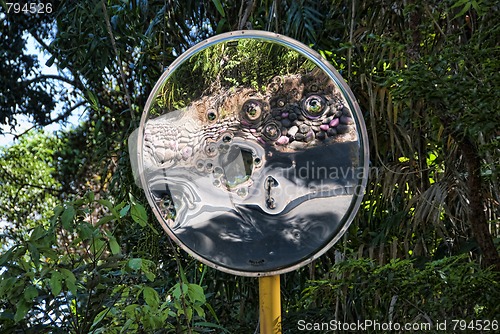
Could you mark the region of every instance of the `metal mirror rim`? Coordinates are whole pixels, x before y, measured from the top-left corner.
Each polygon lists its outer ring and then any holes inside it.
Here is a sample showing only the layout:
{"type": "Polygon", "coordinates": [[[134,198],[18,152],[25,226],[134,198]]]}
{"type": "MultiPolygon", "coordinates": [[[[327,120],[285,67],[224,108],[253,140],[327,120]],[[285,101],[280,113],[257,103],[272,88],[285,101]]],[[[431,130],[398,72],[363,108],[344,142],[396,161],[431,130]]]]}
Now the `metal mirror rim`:
{"type": "MultiPolygon", "coordinates": [[[[365,190],[367,185],[369,152],[366,127],[358,104],[351,90],[337,70],[318,53],[307,46],[291,38],[271,32],[252,30],[242,30],[220,34],[205,40],[193,46],[174,60],[157,81],[150,94],[144,108],[139,127],[137,142],[137,155],[139,178],[150,206],[155,206],[147,185],[144,173],[142,156],[143,134],[148,117],[148,113],[154,101],[157,92],[163,84],[175,70],[193,55],[213,45],[223,42],[238,39],[258,39],[268,42],[272,42],[292,49],[311,61],[325,72],[335,83],[341,91],[350,107],[357,131],[359,144],[363,154],[360,154],[361,167],[363,171],[363,176],[356,187],[361,191],[365,190]]],[[[341,221],[341,228],[330,241],[315,252],[308,258],[296,262],[289,266],[267,271],[242,271],[211,262],[185,245],[167,225],[157,211],[153,210],[156,218],[170,238],[185,251],[199,261],[215,269],[234,275],[251,277],[272,276],[292,271],[308,264],[320,257],[335,244],[346,232],[360,207],[363,196],[358,194],[355,201],[352,201],[341,221]]]]}

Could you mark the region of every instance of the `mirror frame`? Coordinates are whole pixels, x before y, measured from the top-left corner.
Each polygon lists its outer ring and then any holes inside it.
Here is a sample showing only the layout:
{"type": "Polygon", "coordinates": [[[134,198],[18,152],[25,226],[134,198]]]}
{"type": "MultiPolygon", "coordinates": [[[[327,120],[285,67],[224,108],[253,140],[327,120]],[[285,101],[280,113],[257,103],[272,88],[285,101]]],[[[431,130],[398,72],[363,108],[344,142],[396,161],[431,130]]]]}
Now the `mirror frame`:
{"type": "Polygon", "coordinates": [[[366,188],[369,170],[369,151],[367,130],[358,104],[351,90],[342,77],[335,68],[315,51],[303,44],[291,38],[279,34],[263,31],[247,30],[224,33],[207,39],[195,45],[179,56],[165,71],[158,80],[150,94],[143,112],[137,136],[136,157],[131,156],[132,164],[136,163],[137,170],[140,183],[145,191],[148,202],[152,208],[156,218],[170,238],[185,251],[199,261],[215,269],[234,275],[254,277],[277,275],[295,270],[310,263],[318,258],[334,245],[345,234],[353,220],[361,204],[364,192],[366,188]],[[360,150],[360,167],[363,171],[363,177],[359,179],[353,199],[348,209],[342,218],[343,223],[338,231],[327,244],[319,248],[308,258],[296,261],[292,265],[265,271],[243,271],[215,263],[195,252],[182,242],[166,223],[159,212],[155,208],[154,201],[148,188],[143,163],[143,139],[149,112],[158,92],[174,71],[186,61],[199,52],[215,44],[241,39],[256,39],[277,44],[292,49],[312,62],[327,74],[339,88],[346,101],[351,112],[357,131],[360,150]]]}

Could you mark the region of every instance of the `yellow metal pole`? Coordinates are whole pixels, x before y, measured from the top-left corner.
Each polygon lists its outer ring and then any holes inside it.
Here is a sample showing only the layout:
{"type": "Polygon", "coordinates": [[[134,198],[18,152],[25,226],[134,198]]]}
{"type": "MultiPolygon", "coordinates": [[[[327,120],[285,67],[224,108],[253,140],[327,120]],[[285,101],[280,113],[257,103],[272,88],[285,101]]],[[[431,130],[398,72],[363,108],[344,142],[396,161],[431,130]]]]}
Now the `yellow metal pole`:
{"type": "Polygon", "coordinates": [[[280,288],[280,275],[275,275],[273,276],[269,276],[259,277],[259,292],[260,314],[260,334],[282,334],[281,319],[281,311],[280,288]]]}

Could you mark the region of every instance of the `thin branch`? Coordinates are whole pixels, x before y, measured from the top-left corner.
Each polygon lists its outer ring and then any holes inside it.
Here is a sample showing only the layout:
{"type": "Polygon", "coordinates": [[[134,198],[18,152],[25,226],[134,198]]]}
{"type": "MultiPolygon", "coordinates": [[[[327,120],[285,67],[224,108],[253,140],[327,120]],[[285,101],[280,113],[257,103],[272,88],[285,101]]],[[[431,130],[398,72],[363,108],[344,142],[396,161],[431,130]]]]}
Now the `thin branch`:
{"type": "Polygon", "coordinates": [[[30,32],[30,33],[35,40],[46,50],[52,54],[54,54],[55,53],[50,46],[45,43],[42,38],[39,37],[35,32],[31,31],[30,32]]]}
{"type": "Polygon", "coordinates": [[[65,82],[75,87],[77,87],[77,82],[75,81],[60,75],[47,74],[43,74],[32,79],[25,81],[24,80],[24,84],[29,85],[32,83],[53,79],[65,82]]]}
{"type": "Polygon", "coordinates": [[[445,39],[447,39],[447,37],[446,35],[438,23],[435,19],[430,10],[428,4],[424,4],[424,8],[426,12],[432,20],[434,24],[440,33],[443,37],[445,39]]]}
{"type": "Polygon", "coordinates": [[[104,16],[108,33],[111,40],[112,47],[115,54],[117,58],[120,75],[123,86],[125,92],[125,96],[127,100],[127,104],[128,104],[131,117],[133,121],[135,117],[132,106],[131,97],[128,88],[124,71],[123,70],[123,66],[116,45],[109,18],[106,5],[104,0],[101,1],[104,16]]]}
{"type": "Polygon", "coordinates": [[[250,14],[254,11],[256,3],[254,0],[248,0],[246,1],[247,5],[243,14],[242,16],[243,3],[245,2],[242,2],[240,9],[239,17],[238,30],[240,30],[244,29],[247,24],[250,14]]]}
{"type": "Polygon", "coordinates": [[[21,184],[20,184],[12,201],[13,203],[17,203],[18,202],[18,198],[21,193],[22,190],[26,187],[35,188],[43,190],[47,192],[51,192],[56,195],[60,195],[62,194],[62,190],[57,191],[56,189],[46,187],[42,186],[25,183],[21,184]]]}
{"type": "Polygon", "coordinates": [[[46,124],[44,125],[46,125],[63,120],[71,115],[72,112],[78,108],[85,105],[88,102],[84,101],[80,101],[80,102],[74,105],[63,113],[58,116],[50,121],[50,123],[46,124]]]}
{"type": "Polygon", "coordinates": [[[14,184],[18,185],[19,188],[15,196],[14,201],[17,201],[17,198],[18,194],[23,188],[28,187],[35,188],[50,192],[57,194],[61,194],[61,191],[50,187],[46,187],[44,186],[26,183],[23,183],[17,184],[18,178],[13,175],[10,171],[8,171],[6,167],[2,165],[0,165],[0,167],[2,170],[5,176],[7,176],[14,184]]]}
{"type": "Polygon", "coordinates": [[[23,136],[35,128],[39,126],[46,126],[65,119],[70,116],[71,113],[76,109],[86,104],[86,101],[81,101],[70,108],[55,118],[48,121],[43,124],[36,124],[24,131],[20,134],[14,136],[14,140],[16,140],[23,136]]]}
{"type": "Polygon", "coordinates": [[[42,190],[57,195],[61,195],[63,191],[60,188],[59,190],[51,187],[46,187],[46,186],[27,183],[26,182],[22,183],[18,183],[18,178],[8,171],[6,167],[2,165],[0,165],[0,167],[3,171],[4,175],[14,183],[18,188],[15,195],[14,194],[13,202],[16,203],[18,199],[18,197],[23,189],[28,188],[34,188],[42,190]]]}
{"type": "Polygon", "coordinates": [[[241,3],[238,15],[238,30],[242,30],[241,29],[240,27],[243,14],[243,10],[245,1],[243,1],[245,0],[241,1],[241,3]]]}
{"type": "Polygon", "coordinates": [[[348,50],[348,56],[347,54],[348,62],[348,76],[349,82],[351,79],[351,74],[352,56],[353,40],[353,36],[355,20],[355,13],[356,5],[355,7],[356,1],[352,0],[351,13],[351,20],[350,25],[349,40],[350,46],[348,50]]]}
{"type": "MultiPolygon", "coordinates": [[[[46,192],[50,192],[54,194],[59,195],[62,193],[62,190],[58,190],[54,188],[48,187],[43,186],[34,184],[26,183],[21,183],[23,184],[19,184],[19,193],[23,188],[27,187],[28,188],[35,188],[46,191],[46,192]]],[[[16,196],[15,201],[17,201],[17,197],[18,195],[16,192],[16,196]]]]}
{"type": "MultiPolygon", "coordinates": [[[[42,38],[37,35],[35,31],[30,31],[31,36],[47,51],[53,56],[57,55],[57,52],[49,45],[45,43],[42,38]]],[[[81,81],[77,75],[75,75],[79,72],[75,71],[69,64],[65,66],[71,73],[73,75],[74,79],[71,83],[73,85],[77,88],[83,91],[84,87],[81,81]]]]}

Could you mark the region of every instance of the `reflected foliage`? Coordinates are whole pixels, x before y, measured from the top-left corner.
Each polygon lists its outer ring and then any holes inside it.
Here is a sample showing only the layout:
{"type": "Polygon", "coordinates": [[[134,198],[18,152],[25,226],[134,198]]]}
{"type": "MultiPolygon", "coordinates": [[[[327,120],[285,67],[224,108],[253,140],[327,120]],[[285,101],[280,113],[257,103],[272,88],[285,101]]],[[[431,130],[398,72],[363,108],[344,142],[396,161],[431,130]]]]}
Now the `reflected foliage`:
{"type": "Polygon", "coordinates": [[[203,96],[222,94],[222,91],[243,86],[251,88],[257,91],[264,92],[274,76],[293,74],[311,70],[316,66],[296,52],[276,44],[250,39],[244,39],[220,44],[208,47],[201,52],[191,57],[173,72],[163,87],[162,102],[158,101],[160,107],[172,110],[184,108],[191,102],[203,96]]]}

